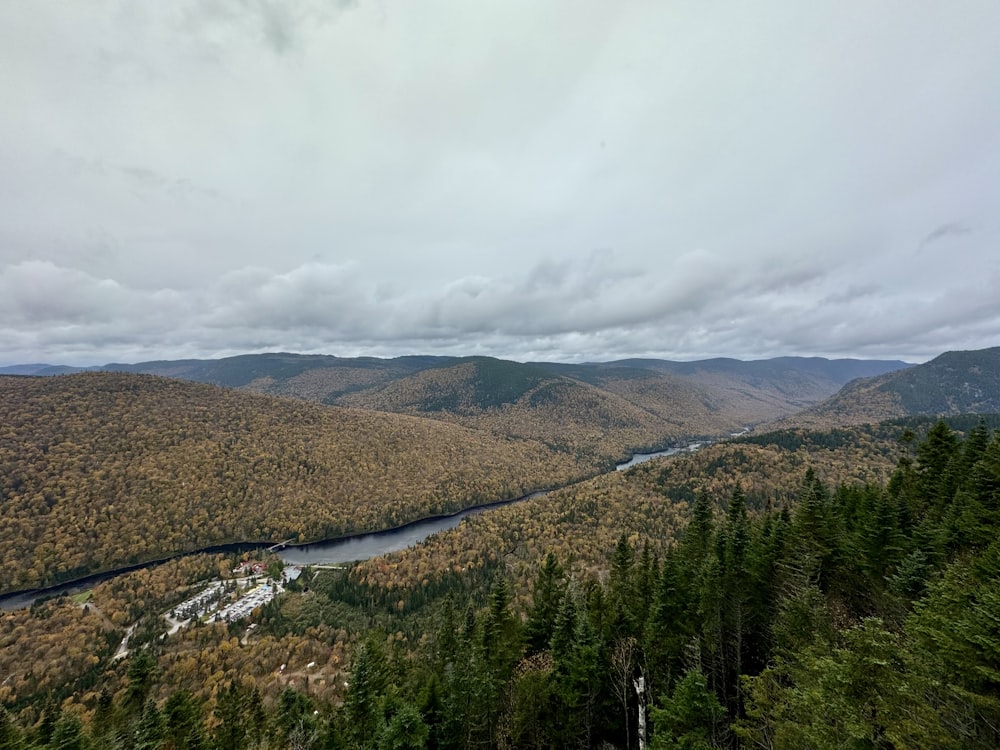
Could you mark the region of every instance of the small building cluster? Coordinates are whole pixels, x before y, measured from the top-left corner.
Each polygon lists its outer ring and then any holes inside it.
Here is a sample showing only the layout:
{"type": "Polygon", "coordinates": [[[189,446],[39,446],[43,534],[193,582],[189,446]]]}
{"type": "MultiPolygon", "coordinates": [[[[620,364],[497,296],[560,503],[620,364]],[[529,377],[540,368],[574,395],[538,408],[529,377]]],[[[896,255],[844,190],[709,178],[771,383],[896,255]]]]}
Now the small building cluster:
{"type": "Polygon", "coordinates": [[[267,577],[267,567],[263,562],[243,562],[232,571],[241,578],[227,582],[220,580],[211,581],[205,589],[175,607],[166,615],[173,623],[174,630],[185,625],[192,620],[207,620],[217,622],[231,622],[245,618],[258,607],[262,606],[284,591],[283,583],[297,579],[302,569],[297,566],[286,566],[279,581],[267,577]]]}
{"type": "Polygon", "coordinates": [[[267,567],[264,563],[257,561],[248,561],[241,563],[232,569],[232,573],[241,576],[260,576],[267,573],[267,567]]]}
{"type": "Polygon", "coordinates": [[[215,581],[197,595],[185,601],[169,613],[172,619],[180,621],[203,617],[215,608],[215,606],[225,594],[222,581],[215,581]]]}
{"type": "Polygon", "coordinates": [[[223,621],[230,622],[247,617],[254,609],[268,603],[279,593],[284,591],[278,583],[267,580],[249,591],[236,601],[219,610],[214,617],[215,621],[223,621]]]}

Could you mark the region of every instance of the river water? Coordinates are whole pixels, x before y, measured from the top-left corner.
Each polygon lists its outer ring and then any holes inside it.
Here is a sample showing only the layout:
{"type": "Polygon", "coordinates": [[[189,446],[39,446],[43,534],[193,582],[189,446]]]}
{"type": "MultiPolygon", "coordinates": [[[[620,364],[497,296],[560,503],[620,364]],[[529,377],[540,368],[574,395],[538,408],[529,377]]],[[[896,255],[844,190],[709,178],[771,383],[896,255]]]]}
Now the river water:
{"type": "Polygon", "coordinates": [[[287,565],[311,565],[336,564],[362,560],[405,549],[418,543],[435,533],[456,527],[464,518],[489,510],[545,495],[543,490],[516,499],[474,507],[449,516],[435,517],[414,522],[398,528],[349,537],[287,547],[276,553],[287,565]]]}
{"type": "MultiPolygon", "coordinates": [[[[276,553],[288,565],[333,565],[367,559],[405,549],[418,543],[435,533],[456,527],[465,517],[544,495],[544,490],[515,499],[477,506],[451,515],[428,518],[387,530],[344,537],[307,544],[287,546],[276,553]]],[[[64,584],[44,589],[0,596],[0,610],[11,610],[29,607],[36,599],[75,594],[91,588],[98,583],[120,574],[158,564],[151,562],[94,575],[64,584]]],[[[621,471],[654,458],[696,449],[700,444],[634,455],[630,460],[617,465],[616,470],[621,471]]],[[[204,552],[238,552],[266,549],[271,546],[270,542],[249,542],[215,546],[184,554],[196,554],[204,552]]]]}
{"type": "Polygon", "coordinates": [[[674,455],[683,451],[689,450],[689,448],[676,447],[655,452],[634,454],[629,461],[616,465],[616,471],[622,471],[657,457],[674,455]]]}
{"type": "MultiPolygon", "coordinates": [[[[288,547],[278,552],[282,560],[291,565],[310,565],[337,564],[367,559],[405,549],[422,541],[434,533],[456,527],[465,517],[506,505],[545,495],[545,492],[537,492],[509,501],[474,507],[449,516],[432,518],[415,522],[399,528],[346,538],[322,541],[310,544],[288,547]]],[[[621,471],[658,457],[671,455],[695,449],[701,444],[671,448],[656,452],[634,454],[631,459],[616,466],[616,471],[621,471]]]]}

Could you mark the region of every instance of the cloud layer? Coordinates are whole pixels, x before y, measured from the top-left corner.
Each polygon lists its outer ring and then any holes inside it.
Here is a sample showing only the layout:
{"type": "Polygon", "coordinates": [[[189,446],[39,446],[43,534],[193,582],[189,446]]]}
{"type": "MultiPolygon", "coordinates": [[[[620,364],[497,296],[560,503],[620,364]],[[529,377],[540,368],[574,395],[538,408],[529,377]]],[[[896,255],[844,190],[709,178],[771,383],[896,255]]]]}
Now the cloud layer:
{"type": "Polygon", "coordinates": [[[721,9],[693,1],[663,4],[447,2],[218,0],[147,5],[108,0],[71,6],[46,1],[0,8],[0,93],[13,117],[0,119],[0,364],[40,360],[81,364],[282,349],[342,354],[479,353],[523,359],[586,360],[638,355],[678,358],[807,354],[925,359],[943,350],[1000,345],[1000,57],[993,38],[1000,11],[990,0],[937,4],[777,1],[721,9]]]}

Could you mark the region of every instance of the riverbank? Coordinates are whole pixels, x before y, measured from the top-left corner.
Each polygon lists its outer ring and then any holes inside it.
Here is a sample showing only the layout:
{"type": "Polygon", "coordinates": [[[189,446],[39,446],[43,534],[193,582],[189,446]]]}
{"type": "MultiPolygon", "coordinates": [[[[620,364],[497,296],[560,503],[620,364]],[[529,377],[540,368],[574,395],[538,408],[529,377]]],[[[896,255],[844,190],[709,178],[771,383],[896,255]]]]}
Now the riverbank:
{"type": "MultiPolygon", "coordinates": [[[[375,531],[361,532],[306,542],[242,541],[216,544],[92,574],[46,587],[10,592],[0,596],[0,610],[11,610],[29,607],[36,601],[78,593],[116,576],[145,569],[184,557],[200,554],[238,554],[271,549],[288,565],[308,565],[337,564],[366,559],[404,549],[418,543],[432,534],[456,526],[467,516],[536,498],[556,490],[571,487],[601,474],[595,474],[558,487],[534,491],[517,497],[474,505],[451,513],[434,515],[375,531]]],[[[687,446],[666,448],[660,451],[633,454],[629,459],[616,465],[613,471],[621,471],[654,458],[690,452],[715,441],[704,440],[687,446]]]]}

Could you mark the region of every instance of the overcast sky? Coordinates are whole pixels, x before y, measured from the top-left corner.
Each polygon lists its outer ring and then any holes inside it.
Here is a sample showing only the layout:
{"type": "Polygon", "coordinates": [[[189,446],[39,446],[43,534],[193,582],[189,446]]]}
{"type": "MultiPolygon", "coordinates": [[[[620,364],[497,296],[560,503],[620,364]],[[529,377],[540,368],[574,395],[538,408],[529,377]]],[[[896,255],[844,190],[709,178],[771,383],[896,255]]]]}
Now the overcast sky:
{"type": "Polygon", "coordinates": [[[596,2],[425,0],[136,0],[0,0],[0,364],[39,362],[83,364],[280,350],[342,355],[485,354],[516,359],[581,361],[638,355],[688,360],[717,355],[754,358],[791,354],[925,360],[945,350],[1000,346],[1000,4],[995,0],[843,0],[596,2]]]}

